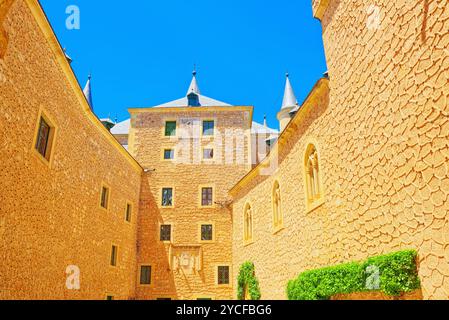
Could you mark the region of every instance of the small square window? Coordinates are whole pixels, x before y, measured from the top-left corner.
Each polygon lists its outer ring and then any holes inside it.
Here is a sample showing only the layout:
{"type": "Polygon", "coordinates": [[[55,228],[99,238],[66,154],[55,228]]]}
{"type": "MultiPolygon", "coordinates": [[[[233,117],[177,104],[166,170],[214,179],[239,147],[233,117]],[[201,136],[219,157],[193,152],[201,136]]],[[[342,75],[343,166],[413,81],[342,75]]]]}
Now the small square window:
{"type": "Polygon", "coordinates": [[[208,160],[210,160],[214,158],[214,149],[210,148],[207,148],[203,149],[203,159],[208,160]]]}
{"type": "Polygon", "coordinates": [[[201,225],[201,241],[213,241],[213,225],[209,224],[205,224],[207,225],[201,225]]]}
{"type": "Polygon", "coordinates": [[[162,206],[165,207],[169,207],[173,206],[173,188],[163,188],[162,191],[162,206]]]}
{"type": "Polygon", "coordinates": [[[126,208],[126,212],[125,219],[127,222],[131,222],[132,211],[132,207],[131,204],[127,204],[126,208]]]}
{"type": "Polygon", "coordinates": [[[50,160],[51,151],[53,142],[54,132],[55,129],[50,124],[44,117],[41,117],[39,121],[39,125],[36,140],[35,148],[40,155],[48,161],[50,160]]]}
{"type": "Polygon", "coordinates": [[[177,122],[175,121],[167,121],[165,125],[165,136],[171,137],[172,136],[176,136],[176,132],[177,122]]]}
{"type": "Polygon", "coordinates": [[[209,187],[204,187],[206,188],[202,188],[201,201],[201,205],[204,206],[212,206],[213,204],[213,188],[209,187]]]}
{"type": "Polygon", "coordinates": [[[203,121],[203,135],[206,136],[213,136],[214,134],[214,129],[215,125],[214,121],[213,121],[207,120],[209,121],[203,121]]]}
{"type": "Polygon", "coordinates": [[[160,228],[160,241],[171,241],[171,225],[161,225],[160,228]]]}
{"type": "Polygon", "coordinates": [[[150,266],[141,266],[140,275],[140,284],[143,285],[151,285],[151,281],[152,267],[150,266]]]}
{"type": "Polygon", "coordinates": [[[117,266],[117,262],[118,248],[118,247],[114,245],[112,246],[111,255],[111,260],[110,262],[111,266],[117,266]]]}
{"type": "Polygon", "coordinates": [[[113,301],[114,300],[114,296],[110,295],[109,294],[106,298],[106,300],[111,301],[113,301]]]}
{"type": "Polygon", "coordinates": [[[102,208],[107,209],[108,209],[109,195],[109,188],[105,186],[102,186],[101,197],[101,202],[100,204],[102,208]]]}
{"type": "Polygon", "coordinates": [[[175,151],[172,149],[165,149],[164,152],[164,160],[173,160],[175,156],[175,151]]]}
{"type": "Polygon", "coordinates": [[[218,285],[226,285],[230,283],[230,270],[229,266],[219,266],[218,269],[218,285]]]}

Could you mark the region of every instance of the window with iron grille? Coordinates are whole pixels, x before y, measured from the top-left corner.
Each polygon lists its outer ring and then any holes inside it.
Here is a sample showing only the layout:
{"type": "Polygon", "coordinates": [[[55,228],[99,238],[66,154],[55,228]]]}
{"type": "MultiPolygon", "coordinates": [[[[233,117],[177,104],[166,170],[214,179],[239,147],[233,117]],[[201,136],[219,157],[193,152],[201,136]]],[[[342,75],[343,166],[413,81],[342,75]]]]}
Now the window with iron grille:
{"type": "Polygon", "coordinates": [[[172,136],[176,136],[176,130],[177,122],[175,121],[167,121],[165,125],[165,136],[169,136],[168,137],[172,136]]]}
{"type": "Polygon", "coordinates": [[[202,206],[212,206],[213,204],[213,188],[209,187],[204,187],[206,188],[202,188],[202,200],[201,202],[202,206]]]}
{"type": "Polygon", "coordinates": [[[162,206],[165,207],[169,207],[173,206],[173,188],[163,188],[162,191],[162,206]]]}
{"type": "Polygon", "coordinates": [[[152,267],[150,266],[141,266],[140,275],[140,284],[143,285],[150,285],[151,283],[151,279],[152,267]]]}
{"type": "Polygon", "coordinates": [[[203,121],[203,135],[206,136],[213,136],[214,134],[214,129],[215,125],[214,121],[209,121],[203,121]]]}
{"type": "Polygon", "coordinates": [[[201,240],[204,241],[212,241],[213,239],[213,225],[208,224],[206,225],[202,225],[201,228],[201,240]]]}
{"type": "Polygon", "coordinates": [[[45,121],[45,119],[41,117],[39,125],[38,134],[35,147],[38,152],[46,159],[49,160],[50,148],[49,149],[50,143],[50,134],[52,129],[49,124],[45,121]]]}
{"type": "Polygon", "coordinates": [[[218,284],[221,285],[229,284],[230,282],[230,267],[228,266],[219,266],[218,269],[218,284]]]}
{"type": "Polygon", "coordinates": [[[171,225],[161,225],[160,228],[160,241],[171,241],[171,225]]]}

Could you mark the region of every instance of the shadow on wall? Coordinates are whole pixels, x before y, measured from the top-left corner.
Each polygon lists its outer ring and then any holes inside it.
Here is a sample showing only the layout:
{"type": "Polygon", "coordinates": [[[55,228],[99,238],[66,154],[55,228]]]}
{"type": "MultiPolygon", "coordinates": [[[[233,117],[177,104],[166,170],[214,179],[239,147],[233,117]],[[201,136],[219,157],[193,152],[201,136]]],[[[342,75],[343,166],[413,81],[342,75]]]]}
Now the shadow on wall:
{"type": "Polygon", "coordinates": [[[164,223],[157,202],[152,193],[150,187],[150,174],[145,174],[142,178],[141,195],[139,205],[139,210],[137,236],[137,258],[138,264],[137,268],[136,299],[148,300],[149,299],[154,299],[158,297],[164,298],[169,297],[176,300],[178,297],[173,273],[170,269],[168,245],[159,240],[159,226],[164,223]],[[152,265],[152,281],[150,286],[140,286],[140,266],[147,264],[152,265]]]}

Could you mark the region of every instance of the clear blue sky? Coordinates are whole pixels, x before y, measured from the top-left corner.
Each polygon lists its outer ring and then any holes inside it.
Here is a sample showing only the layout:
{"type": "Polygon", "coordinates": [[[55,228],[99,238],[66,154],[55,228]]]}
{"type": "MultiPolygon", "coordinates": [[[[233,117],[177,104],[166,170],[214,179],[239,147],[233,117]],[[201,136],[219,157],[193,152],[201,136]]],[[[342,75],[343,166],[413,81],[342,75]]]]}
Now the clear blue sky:
{"type": "Polygon", "coordinates": [[[197,64],[199,86],[204,95],[236,105],[255,105],[254,120],[261,122],[265,113],[271,127],[277,127],[276,114],[281,105],[286,71],[290,71],[292,83],[300,104],[326,69],[320,23],[312,17],[311,0],[279,0],[275,1],[253,0],[225,0],[221,1],[203,0],[130,0],[126,1],[84,0],[41,0],[42,5],[62,45],[73,59],[72,66],[80,83],[84,87],[88,74],[92,72],[92,88],[95,111],[99,117],[109,116],[122,120],[128,117],[127,107],[149,107],[183,97],[191,80],[193,64],[197,64]],[[80,10],[81,24],[79,30],[67,30],[65,22],[68,16],[65,12],[68,5],[77,5],[80,10]]]}

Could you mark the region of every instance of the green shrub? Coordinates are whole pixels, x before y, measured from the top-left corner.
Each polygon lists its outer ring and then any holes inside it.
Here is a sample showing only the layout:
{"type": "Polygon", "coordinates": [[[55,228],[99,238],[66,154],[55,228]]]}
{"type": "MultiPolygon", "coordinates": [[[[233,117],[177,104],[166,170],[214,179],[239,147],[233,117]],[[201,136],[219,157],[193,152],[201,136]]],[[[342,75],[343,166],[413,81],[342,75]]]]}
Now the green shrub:
{"type": "Polygon", "coordinates": [[[238,290],[237,295],[239,300],[244,300],[245,296],[245,288],[248,287],[249,293],[251,300],[260,300],[261,296],[258,279],[255,276],[255,265],[251,262],[246,262],[241,265],[238,277],[238,290]]]}
{"type": "Polygon", "coordinates": [[[420,282],[417,273],[416,261],[417,255],[416,251],[408,250],[381,256],[373,257],[361,263],[355,262],[314,270],[307,271],[299,275],[297,279],[289,281],[287,288],[287,295],[290,300],[317,300],[328,299],[337,294],[347,294],[356,292],[377,291],[379,290],[388,295],[393,296],[397,296],[403,293],[412,291],[420,288],[420,282]]]}

